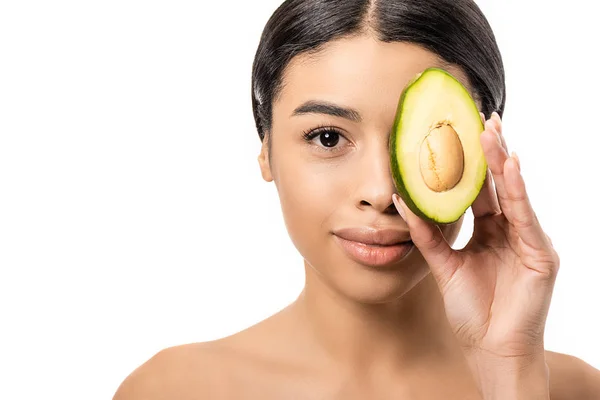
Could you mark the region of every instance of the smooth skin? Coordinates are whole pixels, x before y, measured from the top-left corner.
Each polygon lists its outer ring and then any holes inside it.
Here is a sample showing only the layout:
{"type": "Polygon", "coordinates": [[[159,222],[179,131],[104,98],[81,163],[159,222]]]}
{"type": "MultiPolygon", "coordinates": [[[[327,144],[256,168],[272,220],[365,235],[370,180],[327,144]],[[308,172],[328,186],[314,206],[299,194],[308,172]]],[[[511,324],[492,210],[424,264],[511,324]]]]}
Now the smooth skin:
{"type": "Polygon", "coordinates": [[[367,34],[331,42],[318,54],[297,56],[286,69],[282,92],[274,102],[270,152],[265,140],[258,159],[262,177],[277,187],[284,219],[292,242],[304,258],[306,280],[304,289],[294,302],[276,314],[237,334],[209,342],[183,345],[162,350],[128,376],[118,389],[113,400],[164,399],[375,399],[600,399],[600,372],[578,358],[544,350],[543,335],[546,319],[560,260],[537,219],[528,198],[517,157],[509,155],[498,115],[487,120],[481,140],[490,169],[486,184],[472,208],[475,219],[474,235],[464,250],[451,249],[463,222],[436,227],[418,218],[399,202],[390,171],[388,141],[400,93],[415,74],[432,66],[446,68],[471,90],[462,69],[442,63],[434,54],[410,43],[382,43],[367,34]],[[340,228],[364,226],[399,229],[411,237],[416,246],[399,263],[378,268],[358,264],[344,253],[332,232],[340,228]],[[355,110],[344,117],[315,112],[295,114],[293,110],[308,101],[326,102],[355,110]],[[320,135],[307,142],[302,134],[324,125],[333,127],[340,134],[334,146],[325,146],[320,135]]]}

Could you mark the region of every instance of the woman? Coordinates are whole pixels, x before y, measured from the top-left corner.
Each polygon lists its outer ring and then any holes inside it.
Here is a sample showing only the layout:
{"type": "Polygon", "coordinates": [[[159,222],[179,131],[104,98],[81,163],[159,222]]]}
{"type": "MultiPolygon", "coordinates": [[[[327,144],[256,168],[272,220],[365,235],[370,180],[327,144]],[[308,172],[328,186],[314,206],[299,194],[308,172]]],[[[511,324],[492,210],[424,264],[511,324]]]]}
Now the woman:
{"type": "Polygon", "coordinates": [[[305,260],[306,284],[298,299],[280,312],[254,326],[224,339],[165,349],[132,373],[118,389],[115,399],[461,399],[600,399],[600,371],[573,357],[545,351],[542,334],[560,261],[528,200],[518,158],[509,152],[502,134],[505,88],[503,63],[490,26],[472,0],[286,0],[268,21],[257,50],[252,75],[252,100],[257,129],[263,145],[258,160],[263,178],[277,187],[285,222],[293,243],[305,260]],[[451,249],[463,221],[437,227],[418,218],[398,198],[390,171],[388,141],[400,93],[413,76],[429,67],[440,67],[452,73],[467,87],[486,120],[481,142],[489,167],[488,178],[472,209],[475,219],[474,235],[464,250],[451,249]]]}

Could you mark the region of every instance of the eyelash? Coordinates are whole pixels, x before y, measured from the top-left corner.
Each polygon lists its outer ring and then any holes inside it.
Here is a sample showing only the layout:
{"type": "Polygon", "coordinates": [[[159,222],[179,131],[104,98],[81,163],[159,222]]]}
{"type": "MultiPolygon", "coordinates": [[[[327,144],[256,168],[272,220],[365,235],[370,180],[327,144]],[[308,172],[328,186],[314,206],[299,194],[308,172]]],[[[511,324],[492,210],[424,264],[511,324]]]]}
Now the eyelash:
{"type": "MultiPolygon", "coordinates": [[[[345,136],[336,128],[332,126],[326,125],[321,125],[316,128],[308,130],[303,132],[303,137],[306,141],[310,143],[315,138],[324,133],[331,132],[336,134],[345,139],[345,136]]],[[[332,147],[332,148],[321,146],[317,146],[321,151],[328,152],[334,152],[342,149],[338,146],[332,147]]]]}

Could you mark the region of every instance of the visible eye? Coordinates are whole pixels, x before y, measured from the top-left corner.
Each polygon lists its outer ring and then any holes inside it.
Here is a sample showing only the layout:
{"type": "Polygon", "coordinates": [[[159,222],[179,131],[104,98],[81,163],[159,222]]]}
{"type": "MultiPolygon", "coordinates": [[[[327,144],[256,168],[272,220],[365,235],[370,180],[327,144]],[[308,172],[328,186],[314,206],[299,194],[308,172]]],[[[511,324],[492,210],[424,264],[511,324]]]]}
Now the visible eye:
{"type": "Polygon", "coordinates": [[[324,126],[316,129],[305,132],[303,136],[306,141],[311,142],[318,137],[319,147],[325,151],[336,151],[340,148],[335,148],[341,140],[346,140],[342,133],[334,127],[324,126]]]}

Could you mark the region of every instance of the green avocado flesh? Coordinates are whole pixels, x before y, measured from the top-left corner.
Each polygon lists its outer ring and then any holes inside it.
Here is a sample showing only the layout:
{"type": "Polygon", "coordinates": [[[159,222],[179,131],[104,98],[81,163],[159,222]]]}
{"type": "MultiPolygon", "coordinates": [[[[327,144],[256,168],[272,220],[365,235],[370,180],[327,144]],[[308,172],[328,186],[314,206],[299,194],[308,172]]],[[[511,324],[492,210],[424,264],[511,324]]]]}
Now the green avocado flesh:
{"type": "Polygon", "coordinates": [[[474,101],[464,86],[448,72],[438,68],[430,68],[425,70],[408,83],[401,95],[393,128],[390,137],[391,169],[396,189],[406,204],[415,214],[428,221],[440,224],[455,223],[474,202],[482,187],[486,176],[487,166],[480,140],[480,135],[484,130],[484,126],[474,101]]]}

